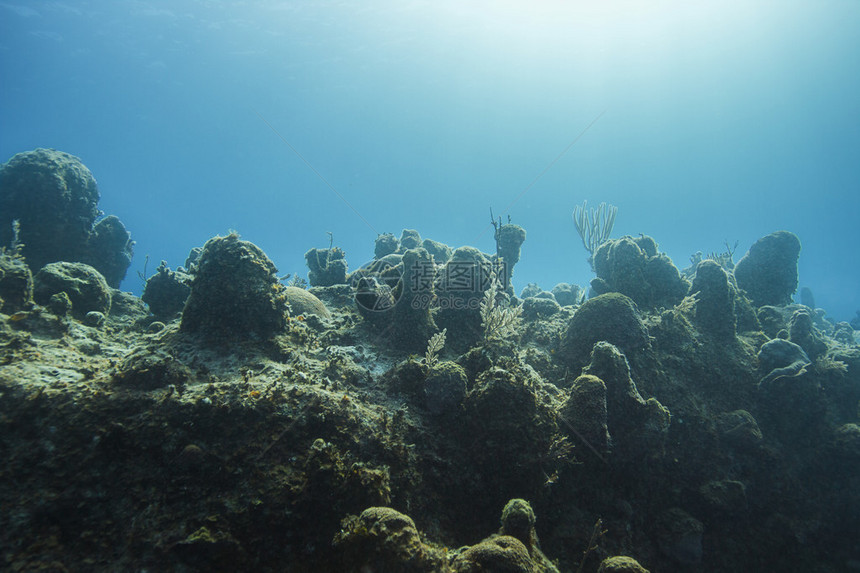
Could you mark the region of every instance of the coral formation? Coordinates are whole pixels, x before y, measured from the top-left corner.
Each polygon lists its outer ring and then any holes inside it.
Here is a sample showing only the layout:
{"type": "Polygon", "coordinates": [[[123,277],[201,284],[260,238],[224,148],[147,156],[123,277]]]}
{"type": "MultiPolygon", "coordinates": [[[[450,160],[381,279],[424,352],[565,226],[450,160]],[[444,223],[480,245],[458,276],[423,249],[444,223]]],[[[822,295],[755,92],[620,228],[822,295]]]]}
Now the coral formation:
{"type": "Polygon", "coordinates": [[[327,249],[322,249],[312,248],[305,253],[305,259],[309,270],[308,279],[311,286],[329,286],[346,283],[347,273],[348,269],[344,251],[338,247],[330,247],[327,249]]]}
{"type": "MultiPolygon", "coordinates": [[[[645,571],[643,564],[656,571],[842,570],[857,557],[853,532],[860,529],[857,477],[860,470],[860,349],[848,324],[830,323],[822,313],[796,304],[753,306],[744,290],[735,288],[728,258],[699,261],[689,292],[669,306],[645,306],[616,291],[584,301],[575,285],[544,291],[534,284],[524,289],[522,304],[498,285],[498,261],[471,246],[454,250],[408,231],[342,284],[305,289],[280,284],[274,265],[259,248],[234,236],[212,238],[175,273],[162,265],[146,287],[149,311],[138,297],[102,286],[111,307],[88,308],[74,298],[76,280],[30,298],[16,246],[0,256],[0,355],[0,426],[5,479],[17,487],[0,489],[0,543],[6,568],[20,570],[231,570],[472,572],[645,571]],[[489,313],[522,310],[522,320],[488,321],[489,313]],[[184,292],[154,296],[190,281],[190,293],[180,316],[184,292]]],[[[655,242],[644,238],[618,241],[622,250],[658,258],[655,242]]],[[[96,271],[74,262],[75,271],[98,278],[96,271]]]]}
{"type": "Polygon", "coordinates": [[[755,306],[774,305],[778,306],[789,304],[798,284],[797,265],[801,244],[797,236],[787,231],[778,231],[758,239],[736,265],[734,273],[738,286],[745,291],[755,306]]]}
{"type": "Polygon", "coordinates": [[[33,289],[33,279],[32,274],[22,257],[10,254],[0,249],[0,312],[11,314],[24,310],[32,303],[33,289]]]}
{"type": "Polygon", "coordinates": [[[0,245],[9,244],[13,238],[13,221],[17,221],[20,230],[21,252],[31,270],[36,272],[49,262],[84,262],[97,269],[105,278],[111,287],[118,288],[131,261],[133,241],[118,217],[109,216],[95,223],[101,213],[98,208],[99,194],[95,178],[78,157],[57,150],[41,148],[17,154],[0,167],[0,245]]]}
{"type": "Polygon", "coordinates": [[[268,338],[285,330],[288,311],[284,288],[277,280],[277,269],[261,249],[252,243],[240,240],[238,234],[231,234],[225,237],[215,237],[206,242],[201,253],[191,285],[191,291],[182,313],[181,327],[184,332],[199,333],[210,339],[233,339],[256,335],[262,338],[268,338]]]}
{"type": "Polygon", "coordinates": [[[162,261],[155,274],[147,279],[141,298],[149,307],[152,313],[158,317],[170,317],[179,313],[183,310],[191,290],[190,284],[193,277],[182,270],[172,271],[167,266],[166,261],[162,261]]]}
{"type": "Polygon", "coordinates": [[[635,351],[646,346],[649,341],[649,335],[635,303],[625,295],[617,293],[609,293],[589,299],[577,310],[570,322],[565,333],[560,350],[560,357],[574,367],[583,367],[588,361],[594,344],[603,341],[616,345],[625,353],[635,351]]]}
{"type": "Polygon", "coordinates": [[[729,338],[734,336],[737,322],[734,304],[735,290],[728,275],[721,266],[712,260],[706,260],[699,263],[690,291],[696,298],[695,320],[697,325],[703,330],[711,333],[720,338],[729,338]]]}
{"type": "Polygon", "coordinates": [[[71,312],[78,320],[83,320],[90,311],[97,311],[107,315],[111,307],[111,291],[104,278],[97,270],[90,266],[82,263],[58,262],[46,264],[35,276],[33,295],[35,301],[43,305],[47,305],[52,296],[62,292],[66,293],[72,304],[71,312]]]}
{"type": "Polygon", "coordinates": [[[598,295],[610,292],[619,292],[631,298],[642,308],[671,307],[678,303],[688,293],[689,285],[666,255],[658,252],[658,245],[651,237],[641,236],[636,238],[625,236],[620,239],[604,241],[595,252],[593,258],[593,264],[597,279],[592,281],[592,288],[598,295]]]}

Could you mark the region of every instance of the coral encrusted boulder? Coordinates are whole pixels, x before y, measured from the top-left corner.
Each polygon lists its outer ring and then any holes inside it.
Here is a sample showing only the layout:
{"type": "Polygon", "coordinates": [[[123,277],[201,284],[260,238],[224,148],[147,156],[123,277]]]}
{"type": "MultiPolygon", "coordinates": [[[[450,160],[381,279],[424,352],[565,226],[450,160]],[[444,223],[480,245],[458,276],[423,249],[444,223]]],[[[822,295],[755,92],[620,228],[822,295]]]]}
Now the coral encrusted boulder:
{"type": "Polygon", "coordinates": [[[261,249],[252,243],[241,240],[236,233],[223,237],[215,237],[206,242],[201,253],[191,285],[191,291],[182,314],[181,331],[200,333],[210,339],[233,339],[255,335],[265,339],[285,330],[288,311],[284,286],[279,283],[276,275],[277,269],[261,249]]]}
{"type": "Polygon", "coordinates": [[[757,240],[735,267],[734,273],[738,286],[746,292],[755,306],[772,305],[779,306],[789,304],[798,284],[798,275],[797,264],[801,247],[800,239],[792,233],[785,231],[777,231],[757,240]]]}
{"type": "Polygon", "coordinates": [[[89,312],[97,312],[107,315],[111,307],[111,291],[103,276],[96,269],[82,263],[56,262],[45,265],[34,277],[34,300],[41,305],[49,306],[52,296],[64,292],[68,297],[72,305],[71,310],[73,315],[80,320],[84,319],[89,312]]]}
{"type": "Polygon", "coordinates": [[[597,295],[609,292],[619,292],[631,298],[642,308],[672,307],[686,296],[689,285],[666,254],[658,253],[658,245],[654,239],[647,236],[634,237],[625,236],[620,239],[605,241],[595,252],[593,262],[597,278],[592,281],[592,288],[597,295]]]}
{"type": "Polygon", "coordinates": [[[560,349],[560,359],[575,368],[580,368],[588,363],[594,343],[606,341],[616,346],[626,353],[646,346],[649,342],[648,332],[641,318],[636,304],[628,297],[619,293],[608,293],[588,300],[579,308],[571,319],[560,349]]]}
{"type": "Polygon", "coordinates": [[[47,263],[61,261],[86,263],[100,272],[111,287],[118,288],[131,262],[133,241],[120,220],[113,215],[96,222],[101,213],[98,208],[99,193],[96,181],[89,169],[77,157],[61,151],[41,148],[17,154],[0,168],[0,245],[8,245],[17,240],[22,244],[21,253],[34,274],[47,263]]]}

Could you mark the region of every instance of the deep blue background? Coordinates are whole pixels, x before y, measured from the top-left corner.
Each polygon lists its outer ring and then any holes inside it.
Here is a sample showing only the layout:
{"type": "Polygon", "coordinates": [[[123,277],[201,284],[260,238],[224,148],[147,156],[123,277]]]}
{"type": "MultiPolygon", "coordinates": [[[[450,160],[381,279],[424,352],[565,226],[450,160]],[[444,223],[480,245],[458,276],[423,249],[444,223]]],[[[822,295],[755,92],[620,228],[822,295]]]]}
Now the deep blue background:
{"type": "Polygon", "coordinates": [[[137,242],[135,259],[122,288],[139,293],[145,255],[151,272],[161,259],[181,266],[189,249],[233,228],[263,248],[283,272],[306,273],[302,254],[310,247],[327,247],[329,230],[354,269],[372,256],[375,235],[408,227],[456,247],[467,243],[492,252],[489,208],[523,226],[529,234],[513,280],[518,291],[530,281],[549,288],[561,280],[586,284],[592,276],[569,213],[577,203],[608,201],[620,207],[614,235],[646,233],[682,268],[693,252],[722,251],[725,242],[740,241],[736,261],[759,236],[784,228],[801,238],[800,280],[835,319],[850,320],[860,305],[860,1],[549,2],[366,0],[359,2],[101,2],[0,1],[0,161],[35,147],[53,147],[79,156],[100,182],[102,210],[120,216],[137,242]],[[341,200],[279,138],[290,142],[350,205],[341,200]],[[581,133],[582,137],[530,188],[530,184],[581,133]]]}

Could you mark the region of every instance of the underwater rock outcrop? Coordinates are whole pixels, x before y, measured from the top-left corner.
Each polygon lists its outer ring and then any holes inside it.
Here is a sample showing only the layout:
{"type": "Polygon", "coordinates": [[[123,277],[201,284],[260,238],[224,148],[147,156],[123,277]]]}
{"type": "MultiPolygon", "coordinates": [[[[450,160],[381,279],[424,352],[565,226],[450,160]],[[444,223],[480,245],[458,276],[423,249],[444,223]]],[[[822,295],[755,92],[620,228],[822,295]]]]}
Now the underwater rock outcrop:
{"type": "Polygon", "coordinates": [[[595,343],[605,341],[617,346],[624,352],[631,352],[647,346],[649,342],[649,336],[636,305],[629,297],[619,293],[608,293],[589,299],[579,308],[571,319],[561,344],[560,357],[563,361],[575,368],[580,368],[587,363],[595,343]]]}
{"type": "Polygon", "coordinates": [[[631,557],[623,556],[613,556],[603,560],[599,566],[597,573],[650,573],[640,563],[631,557]]]}
{"type": "Polygon", "coordinates": [[[131,262],[133,241],[120,220],[113,215],[96,222],[101,213],[98,208],[99,194],[96,181],[89,169],[76,157],[61,151],[41,148],[17,154],[0,168],[0,244],[7,245],[18,239],[23,245],[21,252],[33,273],[52,262],[84,262],[97,269],[105,278],[111,287],[118,288],[131,262]],[[13,230],[13,221],[18,222],[13,230]]]}
{"type": "Polygon", "coordinates": [[[498,278],[503,285],[510,288],[512,293],[511,281],[515,265],[519,262],[521,255],[521,247],[526,238],[526,231],[521,227],[513,223],[495,225],[496,230],[495,235],[497,250],[497,256],[501,263],[501,271],[503,275],[498,278]]]}
{"type": "Polygon", "coordinates": [[[607,391],[605,383],[598,377],[591,375],[580,375],[573,383],[570,389],[570,394],[559,411],[563,430],[568,427],[571,431],[571,438],[575,441],[581,441],[589,448],[602,457],[606,456],[610,450],[611,439],[608,428],[607,415],[607,391]]]}
{"type": "Polygon", "coordinates": [[[310,286],[331,286],[339,284],[345,284],[347,281],[347,264],[344,251],[339,247],[331,247],[327,249],[312,248],[305,253],[305,257],[306,263],[309,269],[308,279],[310,286]]]}
{"type": "Polygon", "coordinates": [[[621,293],[631,298],[640,308],[649,309],[661,307],[670,308],[686,296],[689,285],[666,254],[658,253],[658,245],[654,239],[645,235],[635,238],[627,236],[617,239],[610,239],[601,244],[594,253],[593,264],[597,277],[591,284],[593,290],[597,295],[612,292],[621,293]]]}
{"type": "Polygon", "coordinates": [[[718,263],[712,260],[705,260],[698,264],[690,292],[696,296],[695,321],[699,328],[720,338],[729,338],[734,336],[737,322],[734,303],[735,291],[729,276],[718,263]]]}
{"type": "Polygon", "coordinates": [[[625,356],[618,348],[607,342],[601,341],[594,345],[590,363],[583,371],[583,374],[599,380],[606,386],[606,416],[608,432],[612,439],[613,458],[626,462],[643,456],[650,457],[662,454],[671,419],[671,413],[655,398],[644,399],[639,392],[632,378],[629,365],[625,356]]]}
{"type": "Polygon", "coordinates": [[[767,305],[779,306],[789,304],[798,285],[798,276],[797,265],[801,244],[797,236],[787,231],[777,231],[757,240],[735,266],[734,273],[738,286],[745,291],[756,307],[767,305]]]}
{"type": "Polygon", "coordinates": [[[792,342],[777,338],[763,344],[758,354],[760,372],[764,374],[760,381],[760,385],[765,385],[781,377],[795,377],[804,373],[811,360],[802,347],[792,342]]]}
{"type": "Polygon", "coordinates": [[[202,250],[191,285],[191,291],[182,313],[181,330],[185,332],[199,333],[210,339],[234,339],[255,335],[265,339],[285,330],[288,310],[284,288],[277,280],[277,269],[261,249],[252,243],[241,240],[236,233],[223,237],[218,236],[208,240],[202,250]]]}
{"type": "Polygon", "coordinates": [[[89,312],[97,312],[107,315],[111,307],[111,291],[103,276],[94,268],[83,263],[61,262],[47,264],[35,275],[33,297],[36,302],[46,306],[50,304],[51,297],[59,293],[66,293],[71,302],[71,313],[80,320],[84,320],[89,312]]]}
{"type": "Polygon", "coordinates": [[[32,303],[33,291],[33,279],[32,274],[22,257],[0,250],[0,312],[11,314],[25,309],[32,303]]]}
{"type": "Polygon", "coordinates": [[[180,313],[183,309],[190,293],[191,289],[190,285],[193,277],[189,274],[181,270],[173,271],[167,267],[166,261],[162,261],[155,274],[147,279],[141,298],[149,307],[151,312],[157,317],[170,317],[180,313]]]}
{"type": "Polygon", "coordinates": [[[357,516],[352,516],[345,519],[340,532],[335,537],[333,545],[338,555],[340,570],[352,572],[373,571],[397,571],[405,573],[429,573],[449,570],[441,550],[424,544],[413,520],[408,516],[388,507],[370,507],[357,516]]]}

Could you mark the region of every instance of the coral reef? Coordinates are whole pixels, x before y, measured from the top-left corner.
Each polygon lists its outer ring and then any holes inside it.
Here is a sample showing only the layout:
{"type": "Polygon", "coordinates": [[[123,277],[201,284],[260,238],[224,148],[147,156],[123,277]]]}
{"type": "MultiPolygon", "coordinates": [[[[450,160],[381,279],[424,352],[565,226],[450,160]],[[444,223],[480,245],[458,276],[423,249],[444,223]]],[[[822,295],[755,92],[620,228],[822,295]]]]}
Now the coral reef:
{"type": "MultiPolygon", "coordinates": [[[[90,571],[230,571],[601,572],[798,570],[845,571],[858,557],[854,532],[860,529],[860,349],[848,324],[834,324],[803,305],[783,304],[754,307],[744,289],[735,289],[730,266],[700,260],[690,291],[656,306],[641,305],[618,291],[559,306],[573,288],[550,293],[532,285],[521,303],[500,288],[493,258],[472,247],[459,247],[445,261],[422,245],[431,244],[412,231],[344,283],[303,289],[283,286],[264,251],[234,235],[213,238],[186,263],[188,279],[162,266],[147,286],[150,309],[136,296],[109,289],[96,271],[80,263],[56,263],[70,279],[46,289],[48,273],[35,279],[34,300],[15,250],[0,252],[0,441],[7,487],[0,488],[0,563],[4,569],[90,571]],[[110,297],[110,308],[77,301],[78,275],[110,297]],[[181,291],[153,304],[159,279],[166,290],[191,280],[188,299],[180,316],[181,291]],[[508,311],[516,320],[486,320],[493,311],[508,311]]],[[[619,244],[655,257],[657,244],[644,238],[619,244]]]]}
{"type": "Polygon", "coordinates": [[[21,253],[32,271],[36,272],[49,262],[83,262],[97,269],[105,278],[111,287],[118,288],[131,262],[133,241],[120,220],[113,215],[96,222],[101,213],[98,208],[99,194],[95,178],[78,158],[67,153],[50,149],[41,148],[17,154],[0,167],[0,245],[9,244],[13,238],[13,220],[20,228],[21,253]]]}
{"type": "Polygon", "coordinates": [[[689,285],[666,255],[658,252],[658,245],[651,237],[643,236],[635,238],[627,236],[620,239],[604,241],[595,252],[593,258],[593,265],[597,278],[590,284],[596,294],[604,294],[610,292],[619,292],[633,299],[640,307],[649,309],[674,306],[688,293],[689,285]]]}
{"type": "Polygon", "coordinates": [[[745,291],[755,306],[774,305],[784,305],[789,304],[798,284],[797,265],[801,244],[797,236],[787,231],[778,231],[758,239],[736,265],[734,273],[738,286],[745,291]]]}

